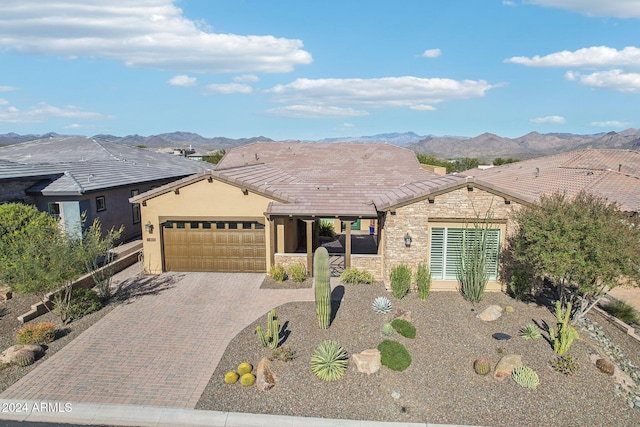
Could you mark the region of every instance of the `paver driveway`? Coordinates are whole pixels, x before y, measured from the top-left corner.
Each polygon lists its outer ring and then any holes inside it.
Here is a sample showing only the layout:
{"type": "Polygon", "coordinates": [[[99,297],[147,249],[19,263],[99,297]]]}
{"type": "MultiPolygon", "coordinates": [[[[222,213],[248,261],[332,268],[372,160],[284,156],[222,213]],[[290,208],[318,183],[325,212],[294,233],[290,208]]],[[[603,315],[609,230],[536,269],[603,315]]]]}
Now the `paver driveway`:
{"type": "Polygon", "coordinates": [[[137,296],[120,305],[66,346],[1,394],[0,398],[22,400],[126,404],[194,408],[229,342],[237,333],[272,308],[289,301],[313,301],[313,289],[287,290],[259,290],[265,274],[205,273],[167,273],[160,276],[135,279],[146,282],[136,290],[137,296]]]}

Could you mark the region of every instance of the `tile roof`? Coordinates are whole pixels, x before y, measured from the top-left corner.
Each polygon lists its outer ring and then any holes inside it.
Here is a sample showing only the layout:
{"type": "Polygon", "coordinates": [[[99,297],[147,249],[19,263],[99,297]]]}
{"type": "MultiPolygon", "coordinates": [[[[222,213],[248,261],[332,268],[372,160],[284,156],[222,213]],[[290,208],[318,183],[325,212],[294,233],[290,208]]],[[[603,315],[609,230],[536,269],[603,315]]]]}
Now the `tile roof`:
{"type": "Polygon", "coordinates": [[[630,150],[610,149],[586,149],[523,161],[483,170],[468,170],[463,174],[474,176],[476,182],[483,183],[498,189],[507,189],[512,194],[517,194],[522,199],[529,202],[537,202],[542,194],[563,193],[571,197],[584,190],[618,204],[621,210],[632,212],[640,212],[640,152],[630,150]]]}
{"type": "Polygon", "coordinates": [[[211,167],[211,165],[177,156],[163,154],[92,138],[74,136],[43,139],[0,147],[0,179],[16,179],[30,177],[50,177],[30,190],[45,195],[78,195],[86,192],[121,186],[170,178],[177,178],[193,174],[211,167]]]}

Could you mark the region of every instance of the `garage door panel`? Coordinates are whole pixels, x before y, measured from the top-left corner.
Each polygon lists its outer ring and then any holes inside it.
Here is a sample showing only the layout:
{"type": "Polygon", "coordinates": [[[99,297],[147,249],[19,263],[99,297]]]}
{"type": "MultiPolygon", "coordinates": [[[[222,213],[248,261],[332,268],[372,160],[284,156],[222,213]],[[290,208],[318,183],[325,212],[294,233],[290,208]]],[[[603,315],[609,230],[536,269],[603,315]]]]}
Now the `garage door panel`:
{"type": "Polygon", "coordinates": [[[186,222],[185,226],[179,223],[181,228],[173,225],[163,228],[164,262],[166,271],[209,271],[232,272],[266,272],[266,240],[264,226],[256,227],[256,223],[244,223],[238,222],[235,229],[232,224],[217,222],[215,227],[207,228],[196,222],[186,222]]]}

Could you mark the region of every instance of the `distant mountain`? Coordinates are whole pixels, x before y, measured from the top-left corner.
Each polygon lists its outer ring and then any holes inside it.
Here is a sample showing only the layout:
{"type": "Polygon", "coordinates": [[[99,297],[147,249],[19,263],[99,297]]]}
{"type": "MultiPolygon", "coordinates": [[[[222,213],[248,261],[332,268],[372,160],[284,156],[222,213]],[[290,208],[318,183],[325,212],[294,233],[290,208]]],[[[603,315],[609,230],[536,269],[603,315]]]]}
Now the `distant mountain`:
{"type": "Polygon", "coordinates": [[[202,151],[210,151],[222,149],[227,149],[246,144],[261,141],[273,141],[272,139],[261,136],[256,137],[235,139],[220,137],[207,138],[195,133],[185,132],[172,132],[144,137],[139,135],[130,135],[123,137],[119,137],[111,135],[96,135],[93,137],[128,145],[143,145],[150,148],[191,148],[202,151]]]}
{"type": "Polygon", "coordinates": [[[402,146],[422,140],[426,136],[421,136],[413,132],[406,132],[402,133],[386,133],[369,136],[351,137],[347,137],[327,138],[315,141],[316,142],[350,142],[361,143],[380,142],[384,142],[395,145],[402,146]]]}
{"type": "Polygon", "coordinates": [[[7,145],[29,141],[33,140],[53,137],[62,136],[54,132],[50,132],[42,135],[38,134],[33,134],[21,135],[11,132],[12,133],[0,134],[0,145],[7,145]]]}

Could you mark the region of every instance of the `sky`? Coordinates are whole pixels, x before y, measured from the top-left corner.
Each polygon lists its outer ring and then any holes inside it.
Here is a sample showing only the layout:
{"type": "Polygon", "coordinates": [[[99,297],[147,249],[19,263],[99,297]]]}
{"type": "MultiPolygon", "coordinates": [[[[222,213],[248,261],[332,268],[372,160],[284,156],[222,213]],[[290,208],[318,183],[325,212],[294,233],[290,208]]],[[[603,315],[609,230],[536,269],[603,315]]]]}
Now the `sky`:
{"type": "Polygon", "coordinates": [[[320,1],[282,0],[3,0],[0,4],[0,133],[41,134],[48,132],[71,134],[154,135],[173,131],[194,132],[206,137],[247,138],[261,135],[276,140],[310,140],[412,131],[420,135],[474,136],[487,132],[514,138],[532,131],[592,134],[640,127],[640,0],[324,0],[320,1]]]}

